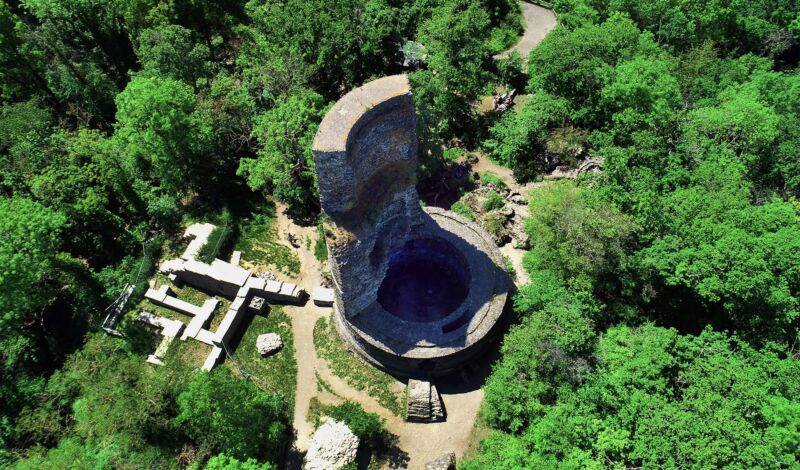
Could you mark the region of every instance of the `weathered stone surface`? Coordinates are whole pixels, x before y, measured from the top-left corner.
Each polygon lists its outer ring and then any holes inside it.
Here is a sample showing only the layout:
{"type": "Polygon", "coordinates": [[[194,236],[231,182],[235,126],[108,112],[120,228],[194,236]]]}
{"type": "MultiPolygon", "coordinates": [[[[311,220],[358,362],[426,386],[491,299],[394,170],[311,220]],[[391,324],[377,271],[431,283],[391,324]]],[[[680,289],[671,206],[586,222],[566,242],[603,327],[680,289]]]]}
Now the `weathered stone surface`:
{"type": "Polygon", "coordinates": [[[408,395],[406,420],[412,422],[435,422],[444,420],[445,417],[441,399],[434,385],[427,381],[421,380],[409,379],[408,384],[408,395]]]}
{"type": "Polygon", "coordinates": [[[268,333],[258,336],[257,339],[256,346],[259,353],[263,356],[271,355],[277,352],[282,348],[284,344],[280,336],[275,333],[268,333]]]}
{"type": "Polygon", "coordinates": [[[266,304],[266,300],[262,297],[257,296],[253,296],[250,301],[248,305],[249,308],[258,312],[262,312],[266,304]]]}
{"type": "MultiPolygon", "coordinates": [[[[450,372],[475,354],[497,330],[496,325],[507,296],[508,281],[499,252],[487,233],[475,224],[448,212],[435,209],[421,209],[416,188],[417,147],[416,118],[409,82],[404,75],[378,79],[350,92],[335,104],[320,124],[313,146],[322,209],[326,216],[324,220],[334,294],[334,307],[338,330],[356,351],[377,366],[401,375],[412,376],[422,371],[434,375],[450,372]],[[381,304],[377,292],[386,284],[384,291],[398,292],[387,279],[390,264],[417,241],[430,239],[452,247],[464,260],[464,284],[467,293],[453,303],[419,302],[403,304],[409,308],[392,310],[414,312],[416,316],[394,316],[382,305],[396,306],[416,296],[417,284],[409,292],[390,297],[398,301],[381,304]],[[434,312],[428,316],[420,312],[434,312]]],[[[436,292],[453,292],[453,289],[440,289],[436,292]]],[[[416,263],[420,269],[425,269],[425,263],[416,263]]]]}
{"type": "Polygon", "coordinates": [[[454,452],[450,452],[452,453],[445,454],[430,462],[426,463],[425,470],[456,470],[456,456],[454,452]]]}
{"type": "Polygon", "coordinates": [[[318,287],[313,289],[312,293],[312,297],[315,304],[319,306],[332,306],[335,300],[334,292],[333,289],[320,287],[318,287]]]}
{"type": "Polygon", "coordinates": [[[523,196],[518,193],[511,193],[507,198],[507,200],[515,204],[520,205],[526,205],[528,204],[527,200],[523,196]]]}
{"type": "Polygon", "coordinates": [[[343,423],[329,417],[317,430],[312,437],[306,457],[304,470],[333,470],[341,468],[355,461],[360,439],[343,423]]]}
{"type": "Polygon", "coordinates": [[[386,272],[386,255],[406,241],[413,226],[418,223],[421,213],[414,177],[417,158],[416,117],[407,76],[397,75],[376,80],[352,91],[339,100],[324,118],[315,137],[313,148],[319,184],[320,201],[326,215],[327,240],[335,289],[340,300],[338,307],[348,317],[355,316],[376,299],[378,287],[386,272]]]}

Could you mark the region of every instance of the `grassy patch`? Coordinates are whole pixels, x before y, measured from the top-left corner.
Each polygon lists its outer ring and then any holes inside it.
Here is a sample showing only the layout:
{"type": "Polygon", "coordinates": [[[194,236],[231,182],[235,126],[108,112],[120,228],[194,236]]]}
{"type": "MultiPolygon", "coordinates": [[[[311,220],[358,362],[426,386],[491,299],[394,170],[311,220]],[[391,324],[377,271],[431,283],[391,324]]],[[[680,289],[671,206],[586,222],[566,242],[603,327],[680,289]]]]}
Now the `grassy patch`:
{"type": "Polygon", "coordinates": [[[487,212],[500,209],[505,206],[505,201],[503,197],[498,193],[492,189],[484,201],[482,206],[484,211],[487,212]]]}
{"type": "Polygon", "coordinates": [[[297,276],[300,271],[300,260],[290,247],[277,243],[277,231],[274,205],[270,205],[267,209],[261,211],[241,223],[240,233],[234,249],[242,252],[242,260],[247,263],[256,266],[272,267],[289,276],[297,276]]]}
{"type": "Polygon", "coordinates": [[[315,376],[317,387],[317,392],[325,392],[329,393],[334,396],[340,397],[333,389],[331,385],[320,376],[319,373],[315,371],[315,376]]]}
{"type": "Polygon", "coordinates": [[[201,368],[212,350],[211,346],[191,338],[183,341],[176,337],[171,343],[164,360],[165,365],[168,367],[178,364],[182,365],[191,370],[201,368]]]}
{"type": "Polygon", "coordinates": [[[464,217],[471,221],[475,221],[475,216],[472,211],[467,205],[460,201],[456,201],[451,207],[451,211],[464,217]]]}
{"type": "Polygon", "coordinates": [[[364,363],[353,352],[347,351],[333,324],[332,319],[323,317],[316,322],[313,333],[314,345],[319,356],[325,360],[334,374],[342,378],[351,386],[357,390],[364,391],[374,398],[379,404],[397,416],[401,416],[404,411],[404,404],[402,394],[396,393],[393,389],[396,380],[390,375],[364,363]]]}
{"type": "Polygon", "coordinates": [[[318,225],[318,236],[314,246],[314,255],[317,260],[321,263],[326,263],[328,256],[328,252],[326,243],[325,238],[324,228],[321,222],[318,225]]]}
{"type": "MultiPolygon", "coordinates": [[[[249,323],[241,326],[246,329],[234,352],[242,369],[251,375],[253,382],[261,388],[277,393],[285,398],[289,410],[293,410],[296,385],[297,366],[295,358],[290,317],[280,307],[272,306],[266,316],[255,315],[249,323]],[[267,333],[278,333],[284,342],[284,346],[278,353],[262,358],[256,347],[256,341],[258,336],[267,333]]],[[[227,359],[225,363],[235,374],[239,375],[239,369],[227,359]]]]}
{"type": "Polygon", "coordinates": [[[499,189],[505,189],[507,186],[505,182],[496,174],[490,171],[487,171],[480,174],[480,181],[482,185],[492,185],[499,189]]]}
{"type": "MultiPolygon", "coordinates": [[[[190,286],[186,285],[182,287],[178,287],[171,283],[166,276],[158,273],[157,280],[156,289],[163,284],[169,285],[174,296],[182,300],[198,306],[203,306],[204,302],[212,297],[204,292],[190,286]]],[[[142,300],[133,308],[137,316],[139,312],[144,311],[167,318],[180,321],[187,324],[191,321],[192,317],[175,311],[168,308],[159,306],[151,302],[145,298],[140,299],[142,300]]],[[[221,318],[227,310],[230,302],[224,299],[220,301],[212,316],[210,331],[215,331],[216,326],[221,322],[221,318]]]]}

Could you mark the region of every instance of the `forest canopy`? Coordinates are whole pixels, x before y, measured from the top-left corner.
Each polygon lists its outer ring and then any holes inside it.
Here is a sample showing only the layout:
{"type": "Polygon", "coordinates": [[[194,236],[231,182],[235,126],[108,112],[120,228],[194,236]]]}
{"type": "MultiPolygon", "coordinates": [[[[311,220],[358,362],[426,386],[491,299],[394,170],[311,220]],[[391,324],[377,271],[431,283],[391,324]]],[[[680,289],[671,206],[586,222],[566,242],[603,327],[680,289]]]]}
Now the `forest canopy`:
{"type": "Polygon", "coordinates": [[[131,282],[141,291],[153,262],[190,221],[242,219],[265,200],[279,201],[292,216],[316,224],[320,209],[311,143],[325,111],[349,90],[377,77],[408,73],[419,118],[421,190],[444,178],[467,151],[481,152],[512,171],[518,183],[536,183],[528,201],[526,277],[513,296],[512,323],[486,384],[481,423],[489,435],[458,468],[792,468],[800,465],[800,105],[800,6],[794,1],[555,0],[558,25],[526,56],[497,57],[522,34],[519,6],[511,0],[288,0],[282,1],[0,0],[0,466],[15,468],[282,468],[290,435],[293,396],[244,381],[225,368],[199,373],[184,368],[152,368],[142,360],[153,345],[132,332],[123,340],[100,331],[105,311],[131,282]],[[603,171],[568,181],[541,181],[557,165],[571,166],[586,158],[601,159],[603,171]],[[480,112],[480,100],[509,88],[526,97],[510,113],[480,112]],[[227,419],[208,422],[207,414],[224,414],[227,419]]]}

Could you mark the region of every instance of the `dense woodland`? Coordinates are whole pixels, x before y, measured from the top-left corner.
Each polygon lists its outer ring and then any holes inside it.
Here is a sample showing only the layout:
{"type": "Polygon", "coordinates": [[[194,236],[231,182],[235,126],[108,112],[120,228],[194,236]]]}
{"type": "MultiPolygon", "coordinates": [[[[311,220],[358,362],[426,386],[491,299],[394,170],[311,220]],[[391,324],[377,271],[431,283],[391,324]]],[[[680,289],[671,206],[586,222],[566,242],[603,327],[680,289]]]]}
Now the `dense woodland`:
{"type": "Polygon", "coordinates": [[[268,197],[287,204],[293,217],[313,221],[320,214],[310,145],[321,118],[333,102],[355,86],[384,75],[409,72],[420,118],[420,187],[454,164],[449,147],[483,151],[523,181],[538,180],[554,163],[569,164],[587,156],[604,158],[604,171],[572,182],[547,183],[531,193],[527,229],[533,244],[523,263],[531,279],[513,298],[513,320],[486,386],[481,423],[492,431],[462,468],[793,468],[800,465],[800,105],[800,6],[794,1],[557,0],[558,25],[528,57],[492,58],[513,44],[522,29],[517,5],[509,0],[221,0],[5,0],[0,9],[0,465],[21,468],[276,468],[285,458],[292,409],[285,397],[264,391],[221,368],[211,373],[148,366],[136,333],[119,340],[98,332],[105,310],[127,284],[153,274],[151,261],[187,220],[235,218],[268,197]],[[515,88],[531,97],[513,113],[481,114],[474,103],[499,87],[515,88]]]}

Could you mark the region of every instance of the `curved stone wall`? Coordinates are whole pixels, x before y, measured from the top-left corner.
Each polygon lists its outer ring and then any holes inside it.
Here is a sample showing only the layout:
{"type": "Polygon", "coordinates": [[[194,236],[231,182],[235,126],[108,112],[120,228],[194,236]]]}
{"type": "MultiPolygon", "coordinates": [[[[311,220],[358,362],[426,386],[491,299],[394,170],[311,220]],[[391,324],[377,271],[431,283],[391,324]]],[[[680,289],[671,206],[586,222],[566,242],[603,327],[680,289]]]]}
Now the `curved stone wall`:
{"type": "Polygon", "coordinates": [[[348,317],[353,316],[375,300],[380,282],[386,271],[386,255],[404,243],[410,231],[420,221],[420,209],[415,184],[417,154],[416,117],[409,85],[404,74],[378,79],[352,91],[339,100],[322,121],[314,141],[313,149],[318,177],[321,205],[327,217],[325,225],[338,308],[348,317]]]}
{"type": "Polygon", "coordinates": [[[379,367],[401,375],[434,375],[451,371],[474,355],[496,330],[505,302],[509,285],[499,252],[488,234],[475,224],[440,208],[421,209],[416,188],[417,143],[416,120],[410,86],[404,74],[378,79],[352,91],[339,100],[324,118],[316,135],[313,148],[334,288],[337,325],[341,334],[364,357],[379,367]],[[457,262],[465,264],[463,300],[453,309],[448,303],[427,321],[409,321],[407,316],[389,313],[378,300],[378,291],[386,276],[392,255],[397,256],[410,241],[440,240],[456,250],[457,262]]]}

